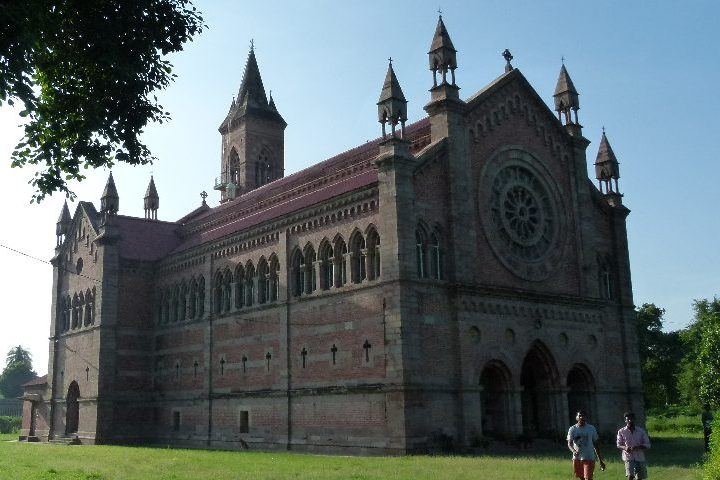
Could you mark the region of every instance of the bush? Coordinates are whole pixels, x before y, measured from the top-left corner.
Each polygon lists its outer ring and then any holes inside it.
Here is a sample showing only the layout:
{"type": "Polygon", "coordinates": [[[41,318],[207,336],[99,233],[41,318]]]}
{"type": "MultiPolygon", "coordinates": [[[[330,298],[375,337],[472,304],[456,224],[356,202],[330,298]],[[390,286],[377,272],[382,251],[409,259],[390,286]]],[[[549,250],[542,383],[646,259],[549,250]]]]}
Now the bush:
{"type": "Polygon", "coordinates": [[[648,416],[646,422],[646,427],[651,436],[653,432],[666,432],[689,433],[702,433],[703,429],[701,420],[699,415],[679,415],[670,417],[664,416],[648,416]]]}
{"type": "Polygon", "coordinates": [[[0,433],[4,434],[15,433],[21,428],[22,420],[20,417],[0,416],[0,433]]]}
{"type": "Polygon", "coordinates": [[[695,406],[673,404],[660,407],[650,408],[646,410],[647,417],[666,417],[664,418],[683,416],[693,416],[700,415],[702,411],[701,407],[695,406]]]}
{"type": "Polygon", "coordinates": [[[720,480],[720,415],[716,411],[715,419],[713,423],[709,455],[704,467],[704,480],[720,480]]]}

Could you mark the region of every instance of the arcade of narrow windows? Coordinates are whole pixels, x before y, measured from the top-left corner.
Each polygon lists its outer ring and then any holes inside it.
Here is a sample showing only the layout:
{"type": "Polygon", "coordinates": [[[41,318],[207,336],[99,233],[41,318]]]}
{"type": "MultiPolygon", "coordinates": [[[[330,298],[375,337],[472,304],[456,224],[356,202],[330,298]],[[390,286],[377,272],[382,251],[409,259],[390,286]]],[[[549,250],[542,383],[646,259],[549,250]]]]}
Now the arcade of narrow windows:
{"type": "Polygon", "coordinates": [[[96,290],[94,286],[92,289],[88,289],[84,292],[75,293],[71,298],[69,294],[63,299],[59,319],[59,326],[60,332],[66,332],[79,329],[85,326],[89,326],[95,324],[95,308],[96,290]]]}
{"type": "Polygon", "coordinates": [[[321,242],[317,254],[314,247],[308,243],[302,250],[297,247],[291,256],[291,275],[292,294],[296,297],[311,294],[319,289],[325,291],[341,287],[350,283],[358,284],[379,279],[381,263],[380,250],[380,238],[376,230],[372,226],[364,237],[361,232],[357,231],[352,234],[347,244],[341,235],[337,235],[332,242],[326,239],[321,242]]]}
{"type": "Polygon", "coordinates": [[[203,276],[194,277],[188,282],[183,281],[179,283],[161,290],[157,304],[157,323],[164,324],[199,318],[204,317],[205,303],[205,280],[203,276]]]}

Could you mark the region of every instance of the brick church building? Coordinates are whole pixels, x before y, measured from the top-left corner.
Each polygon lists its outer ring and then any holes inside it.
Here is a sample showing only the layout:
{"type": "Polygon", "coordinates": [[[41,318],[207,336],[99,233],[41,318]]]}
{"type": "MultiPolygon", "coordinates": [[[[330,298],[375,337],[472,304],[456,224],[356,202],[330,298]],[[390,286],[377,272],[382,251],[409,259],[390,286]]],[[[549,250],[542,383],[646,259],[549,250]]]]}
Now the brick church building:
{"type": "Polygon", "coordinates": [[[377,106],[383,136],[291,175],[284,175],[284,119],[264,89],[254,51],[250,51],[240,89],[219,128],[222,144],[221,174],[216,183],[221,202],[213,208],[205,202],[175,222],[157,220],[159,196],[152,178],[144,199],[145,219],[119,215],[119,196],[111,173],[98,209],[90,202],[79,202],[72,216],[66,204],[57,223],[49,375],[25,386],[23,436],[33,440],[73,438],[82,443],[149,443],[231,449],[275,449],[340,453],[405,453],[423,451],[440,439],[451,438],[456,446],[473,446],[482,438],[555,437],[566,432],[577,408],[586,408],[602,433],[614,428],[622,410],[643,410],[626,229],[627,210],[618,189],[619,164],[603,131],[595,163],[597,186],[587,177],[587,140],[578,119],[579,95],[564,65],[560,70],[552,110],[513,65],[507,49],[505,72],[471,96],[461,99],[456,76],[456,50],[440,17],[430,48],[426,117],[407,125],[406,100],[390,63],[377,106]]]}

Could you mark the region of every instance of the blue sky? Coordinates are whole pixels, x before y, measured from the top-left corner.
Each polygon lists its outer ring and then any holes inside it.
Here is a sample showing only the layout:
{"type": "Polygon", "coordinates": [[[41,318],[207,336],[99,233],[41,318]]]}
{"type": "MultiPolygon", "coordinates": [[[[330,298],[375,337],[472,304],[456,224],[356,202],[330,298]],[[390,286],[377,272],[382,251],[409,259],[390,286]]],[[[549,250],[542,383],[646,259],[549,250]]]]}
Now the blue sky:
{"type": "MultiPolygon", "coordinates": [[[[621,165],[621,190],[631,211],[628,222],[635,303],[653,302],[667,309],[666,327],[680,329],[691,317],[691,299],[718,295],[720,222],[718,216],[720,167],[717,158],[720,64],[717,51],[720,3],[709,1],[584,1],[533,1],[442,2],[443,17],[458,53],[457,80],[466,99],[503,72],[502,50],[509,48],[514,56],[513,65],[521,70],[543,99],[550,104],[562,57],[581,96],[580,119],[589,140],[588,159],[594,161],[603,124],[621,165]]],[[[159,160],[154,166],[114,168],[122,214],[142,216],[142,197],[152,170],[161,197],[160,219],[175,220],[200,204],[199,192],[207,189],[214,204],[218,200],[211,187],[219,172],[220,138],[217,129],[239,87],[251,37],[254,41],[263,81],[288,124],[285,139],[285,173],[292,173],[379,135],[375,106],[390,56],[408,102],[410,122],[422,118],[432,80],[426,55],[437,20],[437,2],[362,2],[196,1],[209,28],[172,59],[178,79],[158,97],[174,119],[168,124],[148,127],[144,138],[159,160]]],[[[0,354],[18,343],[30,347],[39,372],[46,371],[52,272],[49,265],[0,249],[0,261],[6,273],[0,282],[5,314],[0,324],[0,354]]],[[[0,108],[0,192],[5,212],[0,242],[48,260],[54,246],[54,226],[63,198],[51,198],[39,206],[29,205],[31,171],[10,170],[8,156],[21,134],[17,110],[0,108]]],[[[108,172],[97,171],[75,189],[80,199],[98,202],[108,172]]]]}

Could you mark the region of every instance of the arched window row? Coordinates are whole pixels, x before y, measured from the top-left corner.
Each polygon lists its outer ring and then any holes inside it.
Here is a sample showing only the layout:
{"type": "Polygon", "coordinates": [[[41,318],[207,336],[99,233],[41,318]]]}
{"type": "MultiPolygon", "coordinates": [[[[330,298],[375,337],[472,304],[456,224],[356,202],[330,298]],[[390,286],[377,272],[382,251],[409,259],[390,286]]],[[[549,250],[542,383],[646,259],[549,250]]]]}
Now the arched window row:
{"type": "Polygon", "coordinates": [[[423,225],[418,225],[415,232],[417,277],[422,278],[430,278],[442,281],[445,277],[444,268],[444,246],[440,232],[436,229],[428,231],[423,225]]]}
{"type": "Polygon", "coordinates": [[[84,291],[77,292],[71,297],[69,294],[61,300],[61,306],[59,318],[59,326],[60,332],[66,332],[79,329],[85,326],[89,326],[95,324],[96,287],[89,288],[84,291]]]}
{"type": "Polygon", "coordinates": [[[333,241],[325,239],[319,245],[316,253],[315,247],[309,243],[302,249],[296,248],[290,259],[290,265],[291,289],[293,296],[298,297],[311,294],[318,290],[329,290],[335,288],[339,288],[351,283],[358,284],[379,279],[381,270],[380,238],[376,230],[372,226],[364,236],[360,231],[355,231],[346,242],[342,236],[338,234],[333,241]]]}
{"type": "Polygon", "coordinates": [[[239,264],[232,270],[228,267],[216,272],[214,279],[213,300],[212,304],[214,313],[223,314],[243,309],[258,304],[264,304],[276,302],[279,297],[279,289],[280,267],[277,256],[273,253],[267,260],[263,255],[256,265],[252,261],[248,261],[244,264],[239,264]]]}
{"type": "Polygon", "coordinates": [[[196,277],[192,277],[189,282],[183,281],[163,287],[159,291],[156,308],[156,322],[159,324],[166,324],[198,319],[202,318],[205,313],[205,280],[203,275],[196,277]]]}

